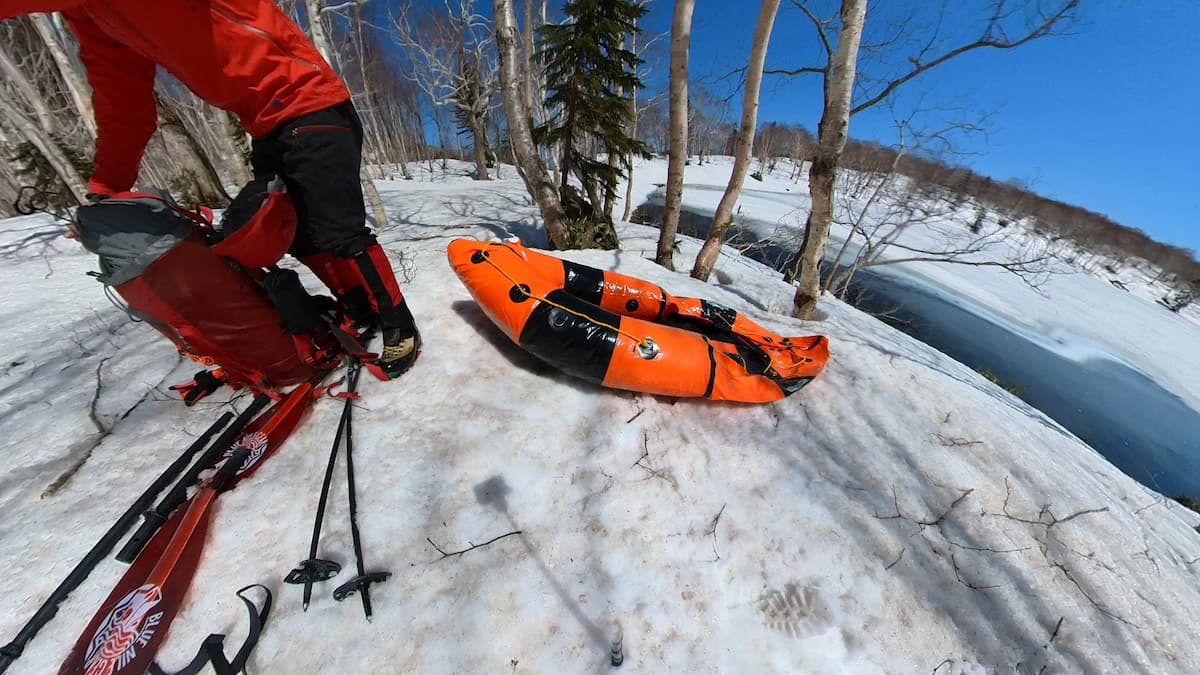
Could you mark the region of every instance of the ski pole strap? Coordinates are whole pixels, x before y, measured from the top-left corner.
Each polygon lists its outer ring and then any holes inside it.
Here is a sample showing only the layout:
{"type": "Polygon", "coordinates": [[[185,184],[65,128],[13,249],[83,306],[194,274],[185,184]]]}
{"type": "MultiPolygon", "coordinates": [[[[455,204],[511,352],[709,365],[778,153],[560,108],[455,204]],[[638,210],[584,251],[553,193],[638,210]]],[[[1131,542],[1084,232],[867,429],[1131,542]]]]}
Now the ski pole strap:
{"type": "MultiPolygon", "coordinates": [[[[346,380],[343,378],[324,386],[314,389],[313,394],[313,398],[319,398],[323,396],[345,400],[358,400],[360,397],[356,391],[349,390],[338,392],[334,391],[346,380]]],[[[350,367],[361,362],[354,361],[350,367]]]]}
{"type": "Polygon", "coordinates": [[[238,590],[237,595],[246,606],[249,616],[249,631],[245,641],[232,660],[227,659],[224,652],[224,641],[226,636],[222,634],[210,634],[204,641],[194,658],[183,669],[169,674],[155,663],[151,664],[149,671],[152,675],[197,675],[206,665],[211,664],[216,675],[235,675],[244,670],[250,654],[256,645],[270,612],[272,601],[272,594],[264,585],[254,584],[238,590]],[[260,610],[246,595],[251,589],[259,589],[266,595],[260,610]]]}

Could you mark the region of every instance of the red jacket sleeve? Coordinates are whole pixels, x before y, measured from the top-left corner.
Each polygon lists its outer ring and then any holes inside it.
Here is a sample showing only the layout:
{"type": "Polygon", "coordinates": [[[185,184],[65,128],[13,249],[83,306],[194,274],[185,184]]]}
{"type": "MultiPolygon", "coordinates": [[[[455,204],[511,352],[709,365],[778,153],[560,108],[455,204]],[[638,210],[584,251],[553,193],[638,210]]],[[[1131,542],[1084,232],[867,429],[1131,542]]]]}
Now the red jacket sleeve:
{"type": "Polygon", "coordinates": [[[93,91],[93,103],[97,129],[97,139],[93,174],[89,182],[89,192],[108,194],[129,190],[137,179],[142,155],[149,140],[156,130],[157,116],[153,95],[156,67],[154,63],[108,36],[80,10],[69,10],[63,13],[80,46],[80,55],[93,91]]]}
{"type": "Polygon", "coordinates": [[[84,0],[0,0],[0,22],[20,15],[32,13],[49,13],[59,11],[63,11],[81,4],[84,0]]]}

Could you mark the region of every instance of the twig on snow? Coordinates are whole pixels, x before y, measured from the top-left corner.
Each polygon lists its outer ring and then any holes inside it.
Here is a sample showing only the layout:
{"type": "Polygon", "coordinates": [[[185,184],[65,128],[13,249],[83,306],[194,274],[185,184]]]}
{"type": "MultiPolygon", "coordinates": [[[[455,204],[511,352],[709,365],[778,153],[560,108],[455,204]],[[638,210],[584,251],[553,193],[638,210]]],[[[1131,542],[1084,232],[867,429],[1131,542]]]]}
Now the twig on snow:
{"type": "Polygon", "coordinates": [[[721,558],[717,550],[717,542],[716,531],[718,523],[726,508],[727,504],[723,504],[718,513],[713,517],[704,535],[712,537],[712,546],[715,557],[714,562],[721,559],[721,558]]]}
{"type": "Polygon", "coordinates": [[[474,549],[485,547],[499,540],[510,536],[522,534],[522,530],[516,530],[501,535],[481,544],[474,544],[469,541],[470,547],[457,551],[447,552],[442,549],[433,542],[430,538],[426,538],[427,542],[442,555],[442,559],[460,556],[474,549]]]}
{"type": "Polygon", "coordinates": [[[1057,636],[1065,620],[1065,616],[1060,616],[1052,632],[1047,644],[1053,643],[1057,636]]]}
{"type": "Polygon", "coordinates": [[[672,476],[660,469],[656,469],[649,465],[648,435],[648,433],[643,433],[644,449],[643,453],[639,458],[632,466],[641,468],[649,474],[648,478],[658,478],[670,484],[674,487],[679,488],[672,476]]]}
{"type": "Polygon", "coordinates": [[[940,444],[946,447],[968,447],[976,445],[982,445],[983,442],[978,440],[970,440],[963,438],[946,436],[940,433],[934,433],[933,436],[940,444]]]}

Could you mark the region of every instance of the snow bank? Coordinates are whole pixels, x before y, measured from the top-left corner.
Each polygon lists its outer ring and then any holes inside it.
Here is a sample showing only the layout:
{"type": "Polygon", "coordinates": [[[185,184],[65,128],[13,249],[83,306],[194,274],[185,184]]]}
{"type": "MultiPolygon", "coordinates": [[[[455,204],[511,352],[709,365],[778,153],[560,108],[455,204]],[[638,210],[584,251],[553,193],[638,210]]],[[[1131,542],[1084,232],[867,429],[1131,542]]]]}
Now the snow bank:
{"type": "MultiPolygon", "coordinates": [[[[518,178],[482,184],[459,179],[380,183],[392,220],[380,238],[408,279],[403,286],[426,340],[415,369],[395,383],[365,382],[355,425],[360,517],[368,570],[391,570],[393,579],[372,589],[376,620],[367,625],[356,599],[334,603],[331,583],[318,587],[308,613],[300,612],[300,591],[280,579],[305,556],[318,490],[341,403],[321,400],[297,435],[250,479],[221,498],[196,581],[159,657],[165,668],[180,668],[210,631],[244,635],[244,612],[232,591],[248,583],[263,582],[276,592],[276,609],[250,664],[265,672],[608,672],[611,644],[621,635],[626,672],[1195,672],[1199,667],[1199,516],[1133,482],[1047,418],[947,357],[834,300],[821,303],[825,321],[805,324],[773,312],[789,305],[792,289],[763,267],[731,255],[722,260],[721,284],[702,284],[647,261],[657,232],[638,226],[622,226],[623,250],[571,252],[564,257],[656,281],[673,294],[701,296],[729,305],[782,334],[825,333],[834,345],[829,369],[801,393],[775,404],[752,406],[666,399],[598,388],[554,372],[509,343],[479,310],[449,268],[443,251],[453,237],[540,236],[518,178]]],[[[191,412],[165,398],[162,387],[192,373],[145,325],[127,326],[84,272],[92,263],[67,245],[60,252],[5,261],[0,277],[6,295],[0,337],[13,364],[0,371],[0,445],[8,466],[0,485],[0,639],[8,639],[151,477],[220,411],[219,402],[191,412]],[[96,430],[89,414],[98,368],[104,384],[95,407],[111,432],[54,495],[38,497],[82,451],[77,445],[96,430]]],[[[51,673],[123,569],[107,560],[66,603],[10,673],[51,673]]],[[[352,567],[344,485],[339,478],[331,496],[320,554],[352,567]]],[[[692,259],[698,242],[683,241],[679,261],[692,259]]]]}

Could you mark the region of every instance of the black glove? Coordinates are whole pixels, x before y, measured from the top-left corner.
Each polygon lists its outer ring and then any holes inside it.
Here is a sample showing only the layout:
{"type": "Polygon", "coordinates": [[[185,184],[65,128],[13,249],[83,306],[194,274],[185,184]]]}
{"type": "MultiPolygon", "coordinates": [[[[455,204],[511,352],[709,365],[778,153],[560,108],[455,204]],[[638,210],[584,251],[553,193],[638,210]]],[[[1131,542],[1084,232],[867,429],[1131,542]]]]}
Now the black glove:
{"type": "Polygon", "coordinates": [[[212,371],[203,370],[196,373],[193,380],[184,384],[169,387],[170,390],[178,392],[186,406],[190,407],[203,398],[219,389],[226,381],[224,372],[220,369],[212,371]]]}

